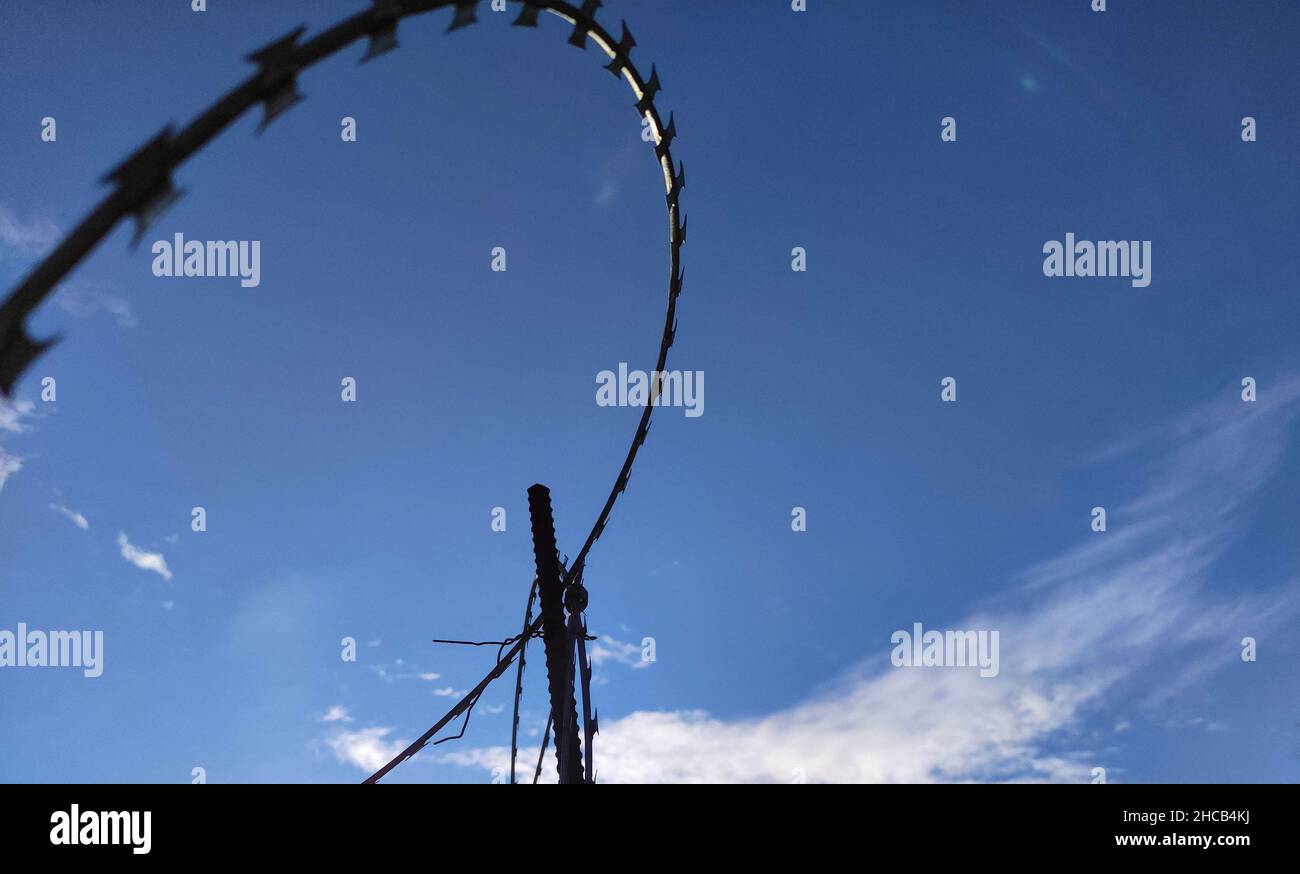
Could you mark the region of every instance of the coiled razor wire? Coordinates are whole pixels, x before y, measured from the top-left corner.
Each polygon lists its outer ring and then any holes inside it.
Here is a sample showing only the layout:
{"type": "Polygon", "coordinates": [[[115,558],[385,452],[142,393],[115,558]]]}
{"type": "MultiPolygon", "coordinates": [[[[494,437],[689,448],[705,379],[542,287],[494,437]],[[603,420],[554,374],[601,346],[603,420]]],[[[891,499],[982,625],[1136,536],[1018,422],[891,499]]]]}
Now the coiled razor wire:
{"type": "MultiPolygon", "coordinates": [[[[402,18],[450,6],[454,11],[447,33],[475,24],[480,0],[372,0],[371,7],[300,43],[307,27],[301,26],[246,57],[259,68],[255,74],[223,96],[179,132],[169,125],[102,179],[114,186],[112,192],[32,270],[0,306],[0,392],[9,397],[22,372],[59,337],[35,340],[26,332],[25,319],[50,295],[58,283],[127,215],[136,222],[132,245],[138,244],[151,224],[184,192],[174,187],[171,173],[256,104],[264,106],[258,132],[303,98],[297,87],[297,74],[365,36],[369,40],[363,63],[397,47],[397,25],[402,18]]],[[[508,0],[521,6],[512,26],[535,27],[543,10],[573,26],[568,43],[583,50],[590,39],[610,58],[604,69],[628,82],[636,99],[636,111],[650,124],[655,140],[654,152],[664,176],[669,227],[670,266],[665,320],[654,373],[662,373],[677,331],[676,306],[684,278],[679,252],[686,239],[686,222],[680,214],[679,196],[685,185],[684,165],[674,165],[670,147],[677,134],[672,114],[665,125],[653,99],[662,88],[654,65],[646,79],[629,57],[636,42],[624,21],[617,41],[595,18],[602,0],[583,0],[580,7],[564,0],[508,0]]],[[[564,573],[564,585],[581,577],[587,555],[603,531],[617,499],[625,490],[639,449],[645,442],[660,385],[652,379],[652,399],[644,408],[626,456],[608,496],[580,551],[564,573]]],[[[491,681],[500,675],[540,626],[539,618],[478,686],[429,731],[365,782],[373,782],[420,750],[437,731],[458,714],[470,708],[491,681]]]]}

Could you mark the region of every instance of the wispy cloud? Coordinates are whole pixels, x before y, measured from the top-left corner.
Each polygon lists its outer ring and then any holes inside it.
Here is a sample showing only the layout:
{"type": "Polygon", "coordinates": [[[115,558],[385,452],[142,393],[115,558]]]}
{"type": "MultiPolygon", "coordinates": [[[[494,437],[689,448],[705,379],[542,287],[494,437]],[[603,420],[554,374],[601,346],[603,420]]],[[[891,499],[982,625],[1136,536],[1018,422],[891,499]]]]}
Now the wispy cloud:
{"type": "Polygon", "coordinates": [[[597,634],[597,640],[593,642],[589,655],[592,664],[598,667],[609,661],[615,662],[629,666],[635,669],[643,669],[649,667],[653,662],[643,658],[641,645],[623,642],[609,635],[597,634]]]}
{"type": "Polygon", "coordinates": [[[467,690],[457,690],[452,687],[451,686],[433,689],[433,695],[440,697],[450,697],[459,698],[463,696],[467,690]]]}
{"type": "Polygon", "coordinates": [[[88,521],[84,515],[61,504],[51,503],[49,508],[63,515],[71,521],[75,525],[83,530],[88,530],[89,526],[88,521]]]}
{"type": "Polygon", "coordinates": [[[0,396],[0,430],[16,434],[25,432],[28,428],[26,421],[34,416],[34,402],[20,399],[10,401],[0,396]]]}
{"type": "Polygon", "coordinates": [[[388,738],[392,731],[390,727],[371,727],[362,729],[341,731],[325,738],[325,742],[340,762],[352,765],[367,773],[373,773],[402,751],[410,742],[388,738]]]}
{"type": "MultiPolygon", "coordinates": [[[[390,666],[386,663],[369,666],[371,670],[381,679],[390,684],[396,681],[404,681],[417,680],[431,682],[440,679],[442,675],[436,672],[419,672],[413,664],[408,670],[396,671],[390,670],[390,666]]],[[[405,662],[400,658],[394,660],[393,667],[400,668],[405,667],[405,662]]]]}
{"type": "Polygon", "coordinates": [[[0,491],[2,491],[7,479],[12,475],[22,470],[23,464],[22,458],[6,451],[3,447],[0,447],[0,491]]]}
{"type": "MultiPolygon", "coordinates": [[[[29,430],[28,420],[36,418],[34,402],[20,399],[12,400],[0,397],[0,434],[22,434],[29,430]]],[[[9,477],[21,471],[26,459],[0,446],[0,492],[9,477]]]]}
{"type": "MultiPolygon", "coordinates": [[[[37,216],[23,221],[10,209],[0,205],[0,262],[11,259],[22,263],[45,255],[60,239],[62,232],[56,224],[47,218],[37,216]]],[[[137,320],[128,301],[105,290],[104,284],[82,279],[74,279],[61,286],[53,298],[59,308],[76,317],[85,318],[103,312],[112,315],[121,328],[137,327],[137,320]]]]}
{"type": "Polygon", "coordinates": [[[120,532],[117,541],[123,558],[140,569],[155,572],[168,581],[172,581],[173,575],[168,567],[164,556],[160,553],[145,551],[131,544],[124,532],[120,532]]]}
{"type": "MultiPolygon", "coordinates": [[[[1168,694],[1238,660],[1239,627],[1262,632],[1294,626],[1300,607],[1297,580],[1272,590],[1230,597],[1215,593],[1211,584],[1215,565],[1245,531],[1244,506],[1276,471],[1287,450],[1300,401],[1300,379],[1277,383],[1255,404],[1242,403],[1235,395],[1202,407],[1150,438],[1143,488],[1113,517],[1129,520],[1028,571],[995,601],[946,627],[999,629],[1002,642],[1001,673],[988,679],[968,670],[890,668],[883,654],[855,668],[823,692],[780,712],[749,719],[721,719],[701,710],[639,712],[602,724],[596,751],[601,780],[611,782],[925,782],[981,780],[1085,782],[1104,757],[1078,729],[1122,692],[1164,687],[1172,670],[1168,694]]],[[[493,747],[443,752],[439,761],[489,769],[508,767],[508,749],[493,747]]],[[[1180,724],[1217,732],[1227,726],[1206,716],[1180,724]]]]}
{"type": "Polygon", "coordinates": [[[336,722],[351,723],[353,719],[346,708],[341,705],[333,705],[324,714],[319,717],[320,721],[325,723],[336,722]]]}
{"type": "Polygon", "coordinates": [[[615,179],[606,177],[603,181],[594,199],[596,204],[603,207],[612,204],[616,199],[619,193],[619,186],[615,179]]]}
{"type": "Polygon", "coordinates": [[[112,316],[118,326],[127,329],[138,327],[138,321],[129,301],[105,290],[101,285],[82,280],[65,285],[54,299],[59,308],[71,315],[80,318],[88,318],[102,312],[112,316]]]}
{"type": "Polygon", "coordinates": [[[24,221],[6,207],[0,205],[0,261],[10,254],[26,259],[39,256],[51,248],[59,240],[61,230],[48,218],[36,217],[24,221]]]}

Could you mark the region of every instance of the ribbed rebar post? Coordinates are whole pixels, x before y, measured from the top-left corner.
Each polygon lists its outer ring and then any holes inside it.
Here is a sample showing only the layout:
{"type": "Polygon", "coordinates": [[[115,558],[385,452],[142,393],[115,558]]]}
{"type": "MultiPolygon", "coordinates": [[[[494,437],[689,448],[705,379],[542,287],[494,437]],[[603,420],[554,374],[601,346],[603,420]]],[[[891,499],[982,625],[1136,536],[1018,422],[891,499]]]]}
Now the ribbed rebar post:
{"type": "Polygon", "coordinates": [[[555,727],[557,767],[561,784],[583,782],[581,758],[573,680],[573,648],[566,623],[563,591],[549,489],[540,483],[528,488],[528,497],[550,697],[551,712],[555,727]]]}

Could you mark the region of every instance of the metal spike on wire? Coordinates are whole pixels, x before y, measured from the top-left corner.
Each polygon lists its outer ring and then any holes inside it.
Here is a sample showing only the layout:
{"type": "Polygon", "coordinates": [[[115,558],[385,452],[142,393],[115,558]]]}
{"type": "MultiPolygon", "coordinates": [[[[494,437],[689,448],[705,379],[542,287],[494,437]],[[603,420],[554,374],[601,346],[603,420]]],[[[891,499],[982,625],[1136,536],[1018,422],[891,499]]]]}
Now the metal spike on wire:
{"type": "Polygon", "coordinates": [[[473,24],[477,22],[477,0],[457,0],[455,5],[453,19],[446,32],[450,33],[473,24]]]}
{"type": "Polygon", "coordinates": [[[372,0],[374,6],[373,15],[376,20],[376,28],[370,32],[366,54],[361,58],[360,63],[365,63],[398,47],[397,34],[397,27],[401,14],[401,0],[372,0]]]}
{"type": "MultiPolygon", "coordinates": [[[[125,217],[135,219],[135,243],[182,192],[173,186],[173,172],[258,103],[263,107],[258,133],[304,98],[298,88],[298,74],[356,41],[367,41],[366,62],[397,48],[396,30],[400,19],[449,6],[454,9],[448,33],[477,22],[477,0],[373,0],[368,7],[301,43],[306,27],[300,27],[247,56],[259,69],[178,131],[168,126],[104,178],[114,189],[0,302],[0,393],[9,398],[21,377],[59,338],[33,339],[24,327],[27,319],[53,292],[58,285],[125,217]]],[[[537,27],[539,12],[546,11],[573,25],[568,42],[584,50],[589,39],[610,59],[605,68],[626,81],[633,91],[637,113],[649,124],[655,138],[655,154],[663,172],[670,229],[668,287],[664,327],[654,371],[663,372],[676,330],[676,307],[684,276],[679,251],[685,240],[685,223],[679,212],[680,191],[685,187],[684,165],[675,164],[670,148],[677,134],[673,116],[665,126],[654,100],[662,88],[655,66],[647,80],[629,57],[636,43],[625,23],[618,41],[595,19],[602,0],[583,0],[580,7],[567,0],[509,0],[522,6],[514,26],[537,27]]],[[[654,406],[645,405],[618,475],[580,550],[560,576],[565,591],[581,581],[586,558],[603,531],[619,495],[623,492],[640,447],[645,443],[654,406]]],[[[528,639],[541,631],[542,617],[533,622],[474,689],[400,755],[365,781],[375,782],[424,747],[441,728],[463,713],[467,716],[484,689],[522,654],[528,639]]],[[[585,625],[577,640],[577,657],[583,662],[585,625]]],[[[577,670],[586,688],[589,684],[580,663],[577,670]]],[[[586,779],[594,777],[588,761],[586,779]]]]}
{"type": "Polygon", "coordinates": [[[304,99],[297,87],[298,54],[300,50],[298,40],[306,30],[306,26],[300,26],[284,36],[247,56],[247,60],[258,63],[260,80],[264,89],[261,97],[264,109],[263,117],[258,127],[258,133],[263,132],[273,120],[304,99]]]}

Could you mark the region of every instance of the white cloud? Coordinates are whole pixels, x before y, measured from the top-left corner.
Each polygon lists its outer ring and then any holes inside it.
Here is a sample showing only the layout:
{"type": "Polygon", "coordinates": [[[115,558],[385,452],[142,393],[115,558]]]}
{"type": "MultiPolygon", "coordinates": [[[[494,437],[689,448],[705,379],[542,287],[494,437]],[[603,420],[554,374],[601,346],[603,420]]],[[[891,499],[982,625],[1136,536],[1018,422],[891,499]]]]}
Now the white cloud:
{"type": "MultiPolygon", "coordinates": [[[[379,677],[387,683],[392,683],[396,681],[404,681],[419,680],[428,682],[435,681],[441,678],[441,674],[436,672],[419,672],[412,670],[397,672],[389,670],[389,664],[371,665],[371,669],[379,677]]],[[[394,660],[394,667],[405,666],[405,661],[399,658],[394,660]]],[[[412,669],[416,668],[415,664],[411,665],[412,669]]]]}
{"type": "MultiPolygon", "coordinates": [[[[784,710],[754,718],[722,719],[700,710],[638,712],[603,724],[595,747],[601,782],[789,782],[801,775],[809,782],[1088,781],[1092,767],[1106,764],[1104,750],[1090,748],[1079,728],[1090,715],[1104,716],[1108,701],[1127,690],[1139,694],[1156,687],[1168,696],[1238,658],[1233,632],[1244,621],[1259,629],[1293,627],[1300,610],[1300,586],[1294,580],[1267,594],[1220,596],[1212,592],[1212,568],[1245,530],[1236,512],[1276,471],[1287,449],[1300,397],[1300,380],[1273,383],[1267,400],[1244,404],[1235,395],[1197,410],[1154,437],[1143,489],[1112,516],[1112,531],[1087,535],[1081,546],[1031,568],[996,601],[950,623],[936,617],[931,627],[1000,630],[1001,672],[982,679],[975,670],[891,668],[886,641],[878,641],[879,655],[850,671],[832,686],[784,710]]],[[[508,767],[508,748],[492,747],[440,752],[438,761],[487,769],[508,767]]],[[[1224,723],[1200,716],[1185,724],[1211,731],[1226,730],[1224,723]]]]}
{"type": "Polygon", "coordinates": [[[120,532],[117,541],[123,558],[140,569],[157,573],[168,581],[172,581],[173,575],[167,565],[165,558],[161,553],[153,553],[142,550],[130,543],[124,532],[120,532]]]}
{"type": "Polygon", "coordinates": [[[58,227],[49,219],[38,217],[23,221],[7,208],[0,206],[0,247],[0,258],[11,252],[25,259],[42,255],[58,241],[60,234],[58,227]]]}
{"type": "Polygon", "coordinates": [[[452,697],[459,698],[463,696],[467,690],[456,690],[452,687],[448,686],[448,687],[439,688],[432,690],[435,696],[444,697],[452,697]]]}
{"type": "Polygon", "coordinates": [[[10,476],[22,470],[23,464],[23,459],[0,448],[0,491],[3,491],[4,484],[10,476]]]}
{"type": "Polygon", "coordinates": [[[346,708],[340,705],[333,705],[320,718],[321,722],[338,722],[351,723],[353,719],[346,708]]]}
{"type": "Polygon", "coordinates": [[[594,199],[595,203],[600,206],[608,206],[615,201],[619,193],[619,187],[616,180],[609,178],[605,178],[602,182],[600,187],[594,199]]]}
{"type": "Polygon", "coordinates": [[[83,530],[88,530],[89,526],[88,521],[84,515],[61,504],[51,503],[49,508],[60,513],[70,520],[75,525],[83,530]]]}
{"type": "Polygon", "coordinates": [[[10,400],[0,397],[0,431],[7,431],[13,433],[22,433],[27,430],[24,420],[33,416],[34,410],[34,402],[27,400],[10,400]]]}
{"type": "Polygon", "coordinates": [[[71,315],[80,318],[89,318],[101,312],[111,315],[119,327],[128,329],[138,327],[138,322],[130,302],[104,290],[101,285],[87,282],[83,280],[63,287],[55,297],[55,301],[59,308],[71,315]]]}
{"type": "Polygon", "coordinates": [[[589,657],[593,665],[598,667],[603,665],[607,660],[630,666],[634,669],[643,669],[649,667],[653,662],[642,658],[642,647],[636,644],[622,642],[610,636],[598,634],[590,649],[589,657]]]}
{"type": "Polygon", "coordinates": [[[339,761],[356,767],[368,773],[374,773],[408,746],[408,741],[387,738],[393,729],[386,727],[372,727],[350,731],[341,731],[324,739],[325,743],[333,752],[339,761]]]}
{"type": "MultiPolygon", "coordinates": [[[[33,402],[25,400],[9,400],[0,396],[0,432],[20,434],[30,429],[25,420],[35,417],[33,402]]],[[[21,471],[26,459],[0,446],[0,492],[9,477],[21,471]]]]}

